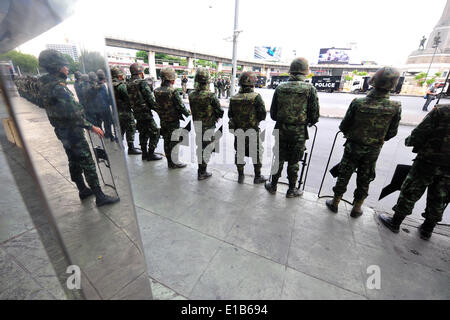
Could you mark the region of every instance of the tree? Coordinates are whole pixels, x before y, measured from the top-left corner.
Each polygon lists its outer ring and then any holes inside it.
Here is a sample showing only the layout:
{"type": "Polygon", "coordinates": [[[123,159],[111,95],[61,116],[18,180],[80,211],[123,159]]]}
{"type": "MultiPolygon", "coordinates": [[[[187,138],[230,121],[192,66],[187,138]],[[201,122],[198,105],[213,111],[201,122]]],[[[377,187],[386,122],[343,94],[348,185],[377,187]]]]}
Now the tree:
{"type": "Polygon", "coordinates": [[[137,51],[136,54],[136,58],[144,60],[144,63],[148,63],[148,53],[145,51],[137,51]]]}
{"type": "Polygon", "coordinates": [[[105,71],[105,60],[104,58],[99,52],[83,50],[80,57],[80,63],[82,67],[84,65],[85,74],[92,71],[95,72],[99,69],[101,69],[105,71]]]}
{"type": "Polygon", "coordinates": [[[63,55],[69,63],[69,73],[73,74],[74,73],[77,71],[80,71],[80,63],[73,60],[73,59],[70,55],[66,54],[63,54],[63,55]]]}
{"type": "Polygon", "coordinates": [[[27,74],[37,74],[37,72],[39,65],[38,60],[35,56],[28,54],[24,54],[14,50],[1,55],[0,56],[0,60],[12,61],[15,67],[19,66],[20,69],[22,73],[27,74]]]}

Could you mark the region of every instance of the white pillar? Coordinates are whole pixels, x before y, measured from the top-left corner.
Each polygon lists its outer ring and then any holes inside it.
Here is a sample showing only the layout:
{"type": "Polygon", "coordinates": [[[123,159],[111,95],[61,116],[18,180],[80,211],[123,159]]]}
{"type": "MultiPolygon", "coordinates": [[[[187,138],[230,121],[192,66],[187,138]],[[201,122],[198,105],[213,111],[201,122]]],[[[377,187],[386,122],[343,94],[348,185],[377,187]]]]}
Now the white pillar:
{"type": "Polygon", "coordinates": [[[156,80],[157,79],[156,70],[155,56],[155,52],[149,50],[148,55],[149,73],[151,77],[152,77],[156,80]]]}
{"type": "Polygon", "coordinates": [[[223,63],[221,62],[216,62],[217,68],[217,72],[221,72],[223,69],[223,63]]]}
{"type": "Polygon", "coordinates": [[[188,70],[189,69],[191,72],[194,68],[194,58],[190,57],[187,57],[188,70]]]}

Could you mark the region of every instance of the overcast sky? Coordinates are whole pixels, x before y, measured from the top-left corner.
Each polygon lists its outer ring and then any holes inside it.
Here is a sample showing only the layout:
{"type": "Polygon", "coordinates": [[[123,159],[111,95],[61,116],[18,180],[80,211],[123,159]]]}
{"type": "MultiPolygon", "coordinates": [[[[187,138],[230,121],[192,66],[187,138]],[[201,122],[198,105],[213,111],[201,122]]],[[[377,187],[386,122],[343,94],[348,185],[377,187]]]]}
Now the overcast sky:
{"type": "MultiPolygon", "coordinates": [[[[239,28],[242,32],[239,37],[238,52],[238,59],[253,59],[253,47],[258,45],[282,47],[283,58],[288,59],[292,58],[292,51],[296,50],[298,56],[304,56],[312,63],[317,63],[319,48],[336,47],[347,47],[349,43],[357,43],[358,48],[351,60],[372,60],[385,65],[404,65],[408,55],[418,47],[422,36],[428,37],[439,19],[446,4],[446,0],[383,0],[373,1],[351,0],[326,0],[304,1],[282,0],[239,0],[239,28]]],[[[48,43],[63,40],[88,42],[94,35],[104,34],[175,47],[194,49],[198,51],[231,56],[232,50],[231,42],[223,39],[232,37],[235,0],[161,0],[157,1],[121,0],[111,0],[89,1],[81,0],[77,5],[77,15],[39,38],[20,47],[21,51],[36,54],[48,43]],[[90,26],[88,21],[94,21],[94,28],[90,26]]]]}

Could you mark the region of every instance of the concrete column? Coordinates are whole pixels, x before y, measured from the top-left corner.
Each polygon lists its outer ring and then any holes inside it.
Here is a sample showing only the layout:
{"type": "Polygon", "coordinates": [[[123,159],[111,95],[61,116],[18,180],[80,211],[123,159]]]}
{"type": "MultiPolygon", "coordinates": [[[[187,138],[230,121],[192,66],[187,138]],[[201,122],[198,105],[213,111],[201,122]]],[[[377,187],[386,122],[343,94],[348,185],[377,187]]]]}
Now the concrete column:
{"type": "Polygon", "coordinates": [[[188,70],[189,68],[190,70],[191,72],[194,68],[194,58],[190,57],[187,57],[188,70]]]}
{"type": "Polygon", "coordinates": [[[148,54],[149,73],[149,75],[155,79],[156,81],[157,77],[156,70],[155,56],[155,52],[151,51],[149,51],[148,54]]]}
{"type": "Polygon", "coordinates": [[[221,72],[223,69],[223,63],[221,62],[216,62],[217,66],[217,72],[221,72]]]}

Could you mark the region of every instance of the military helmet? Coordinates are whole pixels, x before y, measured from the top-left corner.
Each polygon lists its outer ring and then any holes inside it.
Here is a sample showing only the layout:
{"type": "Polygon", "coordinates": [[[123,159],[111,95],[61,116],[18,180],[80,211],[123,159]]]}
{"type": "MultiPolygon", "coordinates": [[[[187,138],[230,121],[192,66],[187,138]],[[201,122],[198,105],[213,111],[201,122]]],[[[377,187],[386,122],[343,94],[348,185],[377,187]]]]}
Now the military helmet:
{"type": "Polygon", "coordinates": [[[307,59],[300,57],[295,59],[291,62],[291,64],[289,69],[289,73],[292,74],[300,74],[307,75],[310,73],[309,66],[307,59]]]}
{"type": "Polygon", "coordinates": [[[169,80],[169,81],[176,80],[176,74],[175,70],[171,67],[164,67],[166,68],[162,68],[160,72],[160,76],[162,81],[169,80]]]}
{"type": "Polygon", "coordinates": [[[98,79],[96,73],[91,71],[91,72],[88,73],[89,79],[91,81],[97,81],[98,79]]]}
{"type": "Polygon", "coordinates": [[[242,73],[239,78],[239,85],[242,86],[254,86],[257,80],[256,76],[254,73],[254,72],[247,71],[242,73]]]}
{"type": "Polygon", "coordinates": [[[74,73],[75,79],[79,80],[80,79],[82,75],[80,71],[77,71],[74,73]]]}
{"type": "Polygon", "coordinates": [[[391,67],[384,67],[380,69],[376,71],[376,72],[369,81],[369,85],[371,85],[376,88],[381,89],[388,90],[388,91],[392,89],[396,86],[400,76],[400,72],[396,69],[391,67]]]}
{"type": "Polygon", "coordinates": [[[112,78],[116,78],[117,79],[120,75],[124,75],[123,74],[122,70],[118,67],[116,66],[112,66],[110,70],[112,78]]]}
{"type": "Polygon", "coordinates": [[[143,72],[144,70],[142,66],[138,63],[134,63],[130,65],[130,73],[133,75],[137,75],[143,72]]]}
{"type": "Polygon", "coordinates": [[[51,49],[47,49],[47,50],[42,51],[39,56],[39,66],[43,68],[50,73],[57,73],[64,66],[68,66],[69,64],[68,62],[61,53],[55,50],[51,49]]]}
{"type": "Polygon", "coordinates": [[[209,70],[207,68],[201,67],[197,69],[195,76],[195,82],[204,83],[208,83],[210,78],[209,70]]]}
{"type": "Polygon", "coordinates": [[[103,70],[102,69],[98,69],[96,73],[97,76],[99,80],[103,80],[106,79],[106,76],[103,70]]]}
{"type": "Polygon", "coordinates": [[[81,81],[88,82],[89,80],[89,76],[86,74],[82,74],[81,77],[81,81]]]}

